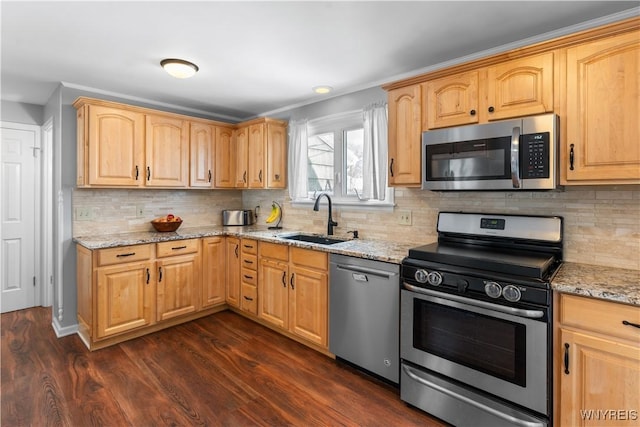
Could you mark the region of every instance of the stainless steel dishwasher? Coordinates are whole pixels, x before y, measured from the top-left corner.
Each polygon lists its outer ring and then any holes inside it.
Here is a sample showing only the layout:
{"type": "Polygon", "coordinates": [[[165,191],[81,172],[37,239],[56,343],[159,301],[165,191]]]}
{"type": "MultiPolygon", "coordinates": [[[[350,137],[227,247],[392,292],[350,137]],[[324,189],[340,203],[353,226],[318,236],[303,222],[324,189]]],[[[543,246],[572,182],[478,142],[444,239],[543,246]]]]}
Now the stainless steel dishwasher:
{"type": "Polygon", "coordinates": [[[329,350],[338,357],[397,384],[399,380],[399,298],[400,292],[399,265],[334,254],[330,254],[330,310],[329,333],[329,350]]]}

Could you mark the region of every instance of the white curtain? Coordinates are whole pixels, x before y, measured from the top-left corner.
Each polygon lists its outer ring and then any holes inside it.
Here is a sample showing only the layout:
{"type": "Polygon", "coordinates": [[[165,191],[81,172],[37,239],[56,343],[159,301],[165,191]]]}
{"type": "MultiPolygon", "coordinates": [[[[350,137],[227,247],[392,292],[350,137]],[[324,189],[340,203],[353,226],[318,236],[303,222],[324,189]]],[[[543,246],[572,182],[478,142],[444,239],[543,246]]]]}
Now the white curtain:
{"type": "Polygon", "coordinates": [[[376,199],[381,201],[385,199],[387,184],[387,176],[386,169],[388,154],[387,138],[388,134],[387,127],[387,109],[386,105],[373,105],[364,109],[364,136],[363,159],[363,191],[362,198],[367,200],[376,199]]]}
{"type": "Polygon", "coordinates": [[[289,193],[292,200],[294,200],[308,197],[307,186],[308,148],[308,139],[307,120],[289,122],[288,162],[289,174],[289,193]]]}

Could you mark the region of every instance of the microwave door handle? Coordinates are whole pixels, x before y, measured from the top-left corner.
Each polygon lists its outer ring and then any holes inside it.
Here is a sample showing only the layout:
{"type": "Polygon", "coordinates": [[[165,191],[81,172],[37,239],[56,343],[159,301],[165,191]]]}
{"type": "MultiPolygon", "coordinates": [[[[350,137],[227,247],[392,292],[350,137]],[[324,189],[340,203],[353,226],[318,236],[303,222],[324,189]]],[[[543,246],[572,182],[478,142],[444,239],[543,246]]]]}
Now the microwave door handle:
{"type": "Polygon", "coordinates": [[[519,157],[520,149],[519,145],[520,135],[520,127],[514,127],[512,131],[511,148],[511,176],[512,184],[513,188],[520,188],[521,184],[519,166],[519,157]]]}

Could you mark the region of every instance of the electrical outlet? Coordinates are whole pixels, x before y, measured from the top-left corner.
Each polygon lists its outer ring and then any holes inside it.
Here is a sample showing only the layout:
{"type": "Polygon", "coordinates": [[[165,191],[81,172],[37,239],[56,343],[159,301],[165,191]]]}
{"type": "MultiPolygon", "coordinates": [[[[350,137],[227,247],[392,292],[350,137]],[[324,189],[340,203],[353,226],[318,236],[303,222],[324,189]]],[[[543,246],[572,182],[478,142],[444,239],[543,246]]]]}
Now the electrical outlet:
{"type": "Polygon", "coordinates": [[[74,218],[78,221],[85,221],[93,219],[93,212],[91,208],[86,207],[80,208],[82,207],[79,207],[75,209],[75,214],[76,218],[74,218]]]}
{"type": "Polygon", "coordinates": [[[410,226],[412,223],[412,216],[411,211],[407,210],[404,210],[400,211],[400,210],[396,212],[397,222],[400,225],[405,225],[410,226]]]}
{"type": "Polygon", "coordinates": [[[142,205],[136,205],[136,217],[139,218],[144,216],[144,206],[142,205]]]}

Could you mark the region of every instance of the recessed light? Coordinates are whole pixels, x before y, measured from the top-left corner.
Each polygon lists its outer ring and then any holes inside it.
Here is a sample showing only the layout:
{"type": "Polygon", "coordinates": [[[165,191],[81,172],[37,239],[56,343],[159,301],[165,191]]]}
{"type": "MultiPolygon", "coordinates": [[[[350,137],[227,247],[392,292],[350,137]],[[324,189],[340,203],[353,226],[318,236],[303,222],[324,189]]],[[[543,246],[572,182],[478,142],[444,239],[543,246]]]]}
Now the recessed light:
{"type": "Polygon", "coordinates": [[[198,66],[188,61],[174,58],[165,59],[160,62],[160,64],[168,74],[174,77],[179,78],[188,78],[193,76],[199,70],[198,66]]]}
{"type": "Polygon", "coordinates": [[[325,94],[330,93],[333,89],[333,88],[329,86],[324,85],[322,86],[316,86],[312,88],[313,91],[318,94],[325,94]]]}

